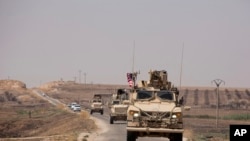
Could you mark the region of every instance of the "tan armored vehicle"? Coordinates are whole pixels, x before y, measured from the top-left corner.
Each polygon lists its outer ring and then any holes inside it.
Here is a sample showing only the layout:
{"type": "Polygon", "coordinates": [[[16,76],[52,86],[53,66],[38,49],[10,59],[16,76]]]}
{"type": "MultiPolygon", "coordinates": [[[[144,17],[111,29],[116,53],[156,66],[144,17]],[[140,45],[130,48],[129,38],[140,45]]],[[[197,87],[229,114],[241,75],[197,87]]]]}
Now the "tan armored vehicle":
{"type": "Polygon", "coordinates": [[[125,89],[118,89],[116,94],[113,94],[111,100],[112,98],[110,105],[109,104],[110,112],[110,124],[113,124],[115,120],[116,121],[126,121],[127,119],[127,110],[129,102],[128,99],[128,94],[125,89]]]}
{"type": "Polygon", "coordinates": [[[178,101],[178,96],[179,92],[177,88],[172,87],[171,82],[167,81],[167,72],[163,70],[163,71],[149,71],[150,77],[150,81],[141,81],[133,90],[130,94],[130,104],[127,111],[127,128],[126,126],[127,134],[127,141],[135,141],[139,137],[151,136],[158,137],[167,137],[171,141],[182,141],[183,133],[183,126],[181,102],[183,100],[178,101]]]}
{"type": "Polygon", "coordinates": [[[91,102],[91,107],[90,114],[92,114],[94,112],[99,112],[102,116],[103,114],[103,104],[101,95],[95,94],[93,98],[90,102],[91,102]]]}

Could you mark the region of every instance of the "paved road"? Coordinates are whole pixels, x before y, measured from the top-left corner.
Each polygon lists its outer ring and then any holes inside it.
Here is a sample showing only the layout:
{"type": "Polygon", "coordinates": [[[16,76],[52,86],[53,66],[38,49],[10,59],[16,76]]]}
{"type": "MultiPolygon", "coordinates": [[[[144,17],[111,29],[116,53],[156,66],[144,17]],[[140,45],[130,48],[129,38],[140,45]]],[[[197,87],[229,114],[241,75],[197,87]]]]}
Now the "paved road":
{"type": "Polygon", "coordinates": [[[49,97],[47,94],[40,90],[34,89],[33,88],[33,93],[34,93],[38,96],[45,100],[46,100],[53,105],[55,105],[56,106],[62,104],[60,105],[65,105],[63,103],[56,99],[49,97]]]}
{"type": "MultiPolygon", "coordinates": [[[[104,114],[102,115],[98,113],[93,113],[92,116],[101,121],[98,122],[98,124],[99,128],[103,128],[100,130],[105,130],[93,139],[95,140],[93,141],[126,141],[126,121],[115,121],[114,124],[109,124],[109,113],[108,109],[105,109],[104,114]]],[[[138,141],[168,141],[168,139],[166,138],[147,137],[146,137],[141,137],[136,140],[138,141]]]]}

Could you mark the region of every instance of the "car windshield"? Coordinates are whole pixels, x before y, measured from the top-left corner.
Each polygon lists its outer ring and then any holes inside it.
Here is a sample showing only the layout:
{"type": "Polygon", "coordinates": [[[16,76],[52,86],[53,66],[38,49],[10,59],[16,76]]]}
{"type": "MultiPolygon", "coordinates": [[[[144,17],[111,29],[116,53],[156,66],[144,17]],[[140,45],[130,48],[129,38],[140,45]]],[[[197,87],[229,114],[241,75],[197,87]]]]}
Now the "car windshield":
{"type": "Polygon", "coordinates": [[[101,100],[100,99],[97,99],[93,100],[93,102],[101,102],[101,100]]]}
{"type": "Polygon", "coordinates": [[[114,106],[115,104],[119,104],[121,102],[119,101],[113,101],[114,106]]]}
{"type": "Polygon", "coordinates": [[[161,98],[159,99],[166,100],[173,100],[173,93],[169,91],[159,91],[158,93],[157,91],[157,96],[161,98]]]}
{"type": "Polygon", "coordinates": [[[138,91],[137,94],[137,100],[145,100],[149,99],[153,97],[153,92],[151,91],[138,91]]]}

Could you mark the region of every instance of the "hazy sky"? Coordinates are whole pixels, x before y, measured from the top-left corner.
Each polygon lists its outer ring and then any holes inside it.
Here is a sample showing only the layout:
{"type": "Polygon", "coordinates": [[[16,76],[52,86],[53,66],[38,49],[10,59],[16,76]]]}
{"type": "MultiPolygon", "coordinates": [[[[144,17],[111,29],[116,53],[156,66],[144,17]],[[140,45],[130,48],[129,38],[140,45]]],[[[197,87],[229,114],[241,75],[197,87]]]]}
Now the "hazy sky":
{"type": "Polygon", "coordinates": [[[86,73],[86,79],[88,83],[127,84],[126,73],[132,71],[133,46],[135,40],[135,70],[140,72],[138,79],[148,80],[148,73],[150,69],[167,70],[171,81],[178,87],[180,78],[181,51],[184,43],[184,52],[182,86],[216,86],[210,82],[218,77],[226,82],[225,87],[250,87],[250,42],[250,0],[244,0],[132,0],[126,0],[122,1],[114,0],[0,0],[0,79],[15,79],[23,81],[30,87],[37,86],[41,83],[57,80],[74,80],[74,77],[79,77],[79,69],[82,73],[82,82],[84,82],[84,73],[86,73]]]}

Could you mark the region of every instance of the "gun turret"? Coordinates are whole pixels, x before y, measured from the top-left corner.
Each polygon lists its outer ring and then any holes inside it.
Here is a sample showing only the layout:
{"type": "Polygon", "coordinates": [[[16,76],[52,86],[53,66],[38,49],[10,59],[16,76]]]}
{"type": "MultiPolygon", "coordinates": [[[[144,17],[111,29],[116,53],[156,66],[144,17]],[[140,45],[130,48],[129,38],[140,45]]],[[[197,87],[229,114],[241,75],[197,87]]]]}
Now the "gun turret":
{"type": "Polygon", "coordinates": [[[158,71],[154,70],[155,71],[151,71],[149,72],[150,78],[148,86],[155,87],[153,88],[166,89],[170,89],[171,87],[171,82],[168,81],[167,76],[167,71],[163,70],[162,71],[158,71]]]}

